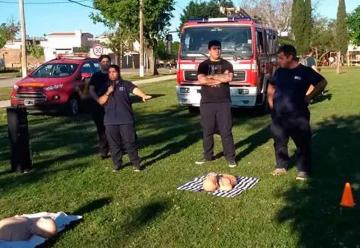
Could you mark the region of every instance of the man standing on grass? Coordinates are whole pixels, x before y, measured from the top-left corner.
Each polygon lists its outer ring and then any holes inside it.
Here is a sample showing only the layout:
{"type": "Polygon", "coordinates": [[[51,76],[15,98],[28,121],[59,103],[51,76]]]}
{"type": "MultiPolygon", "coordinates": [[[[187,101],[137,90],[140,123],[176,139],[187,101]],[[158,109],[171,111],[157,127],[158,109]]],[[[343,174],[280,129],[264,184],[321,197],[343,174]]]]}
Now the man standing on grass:
{"type": "Polygon", "coordinates": [[[98,98],[105,93],[107,85],[108,79],[109,81],[108,74],[108,70],[111,63],[111,58],[107,55],[102,55],[99,57],[100,71],[93,74],[89,83],[89,93],[91,97],[94,101],[91,107],[92,116],[96,126],[99,140],[99,150],[101,158],[104,159],[108,158],[109,148],[108,143],[106,138],[104,122],[104,113],[105,115],[104,108],[98,102],[98,98]]]}
{"type": "Polygon", "coordinates": [[[268,88],[268,103],[271,110],[272,121],[271,130],[273,135],[276,161],[276,168],[271,174],[278,176],[286,174],[289,160],[288,149],[289,138],[292,138],[297,148],[297,167],[298,171],[297,180],[306,180],[311,172],[311,142],[310,113],[308,107],[310,100],[319,95],[326,86],[327,82],[322,76],[311,68],[300,64],[297,57],[296,50],[292,45],[282,45],[278,51],[278,64],[280,68],[276,70],[268,88]],[[314,86],[313,91],[306,93],[310,85],[314,86]]]}
{"type": "Polygon", "coordinates": [[[224,153],[224,155],[228,163],[228,166],[232,168],[237,166],[235,159],[235,149],[232,132],[232,122],[231,103],[229,82],[231,82],[233,77],[233,67],[229,62],[221,58],[221,44],[218,40],[213,40],[208,43],[209,58],[201,63],[198,68],[198,80],[201,85],[201,100],[200,107],[201,123],[203,131],[203,158],[195,163],[200,165],[214,160],[213,147],[214,149],[214,142],[213,137],[217,130],[220,132],[224,153]]]}

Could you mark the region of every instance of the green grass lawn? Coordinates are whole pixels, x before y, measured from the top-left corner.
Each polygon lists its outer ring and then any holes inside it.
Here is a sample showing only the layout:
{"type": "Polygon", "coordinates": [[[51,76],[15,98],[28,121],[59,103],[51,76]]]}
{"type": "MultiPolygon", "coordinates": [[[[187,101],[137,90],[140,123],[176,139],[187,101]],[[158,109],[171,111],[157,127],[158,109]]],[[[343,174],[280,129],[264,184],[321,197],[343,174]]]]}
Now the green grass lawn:
{"type": "Polygon", "coordinates": [[[12,87],[1,87],[0,90],[0,101],[4,100],[8,100],[10,99],[10,95],[12,90],[12,87]]]}
{"type": "MultiPolygon", "coordinates": [[[[338,75],[329,71],[324,72],[329,82],[328,93],[311,106],[314,133],[313,144],[314,176],[312,180],[302,183],[295,181],[296,171],[293,166],[288,175],[280,178],[272,177],[270,173],[274,166],[274,151],[269,131],[270,117],[254,115],[246,111],[237,111],[234,115],[234,135],[239,163],[236,169],[228,169],[223,158],[207,166],[195,166],[194,161],[200,157],[202,151],[201,132],[198,116],[189,114],[185,108],[177,106],[174,82],[144,85],[143,90],[157,97],[147,103],[135,103],[140,152],[147,166],[146,170],[136,175],[129,166],[119,173],[112,173],[110,160],[101,161],[95,152],[97,139],[94,125],[87,113],[75,118],[41,115],[29,116],[29,120],[34,169],[32,173],[23,175],[8,173],[9,163],[9,151],[7,137],[6,114],[2,109],[0,115],[0,218],[17,214],[44,211],[61,211],[84,215],[84,220],[48,243],[48,247],[252,247],[360,247],[360,212],[358,208],[339,210],[339,202],[345,181],[349,180],[353,184],[355,197],[360,200],[360,163],[357,156],[360,151],[360,71],[356,70],[338,75]],[[257,186],[235,198],[218,198],[202,193],[177,191],[176,187],[185,182],[210,171],[257,177],[261,179],[257,186]]],[[[216,153],[221,151],[220,139],[216,137],[216,153]]],[[[289,150],[295,151],[292,142],[289,150]]]]}

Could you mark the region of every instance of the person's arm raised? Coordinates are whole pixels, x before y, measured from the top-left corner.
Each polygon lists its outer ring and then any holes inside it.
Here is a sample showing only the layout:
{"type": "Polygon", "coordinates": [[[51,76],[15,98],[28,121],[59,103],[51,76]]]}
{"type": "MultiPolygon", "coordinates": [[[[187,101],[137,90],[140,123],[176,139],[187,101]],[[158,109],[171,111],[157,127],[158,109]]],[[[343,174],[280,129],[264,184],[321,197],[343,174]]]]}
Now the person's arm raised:
{"type": "Polygon", "coordinates": [[[143,99],[141,100],[144,102],[146,102],[148,99],[149,101],[152,97],[152,96],[145,94],[142,90],[137,87],[134,88],[132,93],[137,96],[143,99]]]}
{"type": "Polygon", "coordinates": [[[109,97],[112,93],[114,90],[114,86],[112,85],[110,85],[107,90],[105,94],[99,97],[97,101],[98,101],[99,104],[103,106],[104,105],[108,102],[109,97]]]}

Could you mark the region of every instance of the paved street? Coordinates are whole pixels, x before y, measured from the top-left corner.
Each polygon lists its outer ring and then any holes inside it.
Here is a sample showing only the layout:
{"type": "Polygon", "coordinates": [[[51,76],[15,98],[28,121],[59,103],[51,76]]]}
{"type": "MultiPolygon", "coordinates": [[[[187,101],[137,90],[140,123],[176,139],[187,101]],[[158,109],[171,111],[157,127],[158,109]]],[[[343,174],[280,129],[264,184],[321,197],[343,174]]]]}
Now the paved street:
{"type": "Polygon", "coordinates": [[[9,87],[13,86],[14,83],[21,79],[22,78],[9,78],[5,79],[0,79],[0,88],[9,87]]]}

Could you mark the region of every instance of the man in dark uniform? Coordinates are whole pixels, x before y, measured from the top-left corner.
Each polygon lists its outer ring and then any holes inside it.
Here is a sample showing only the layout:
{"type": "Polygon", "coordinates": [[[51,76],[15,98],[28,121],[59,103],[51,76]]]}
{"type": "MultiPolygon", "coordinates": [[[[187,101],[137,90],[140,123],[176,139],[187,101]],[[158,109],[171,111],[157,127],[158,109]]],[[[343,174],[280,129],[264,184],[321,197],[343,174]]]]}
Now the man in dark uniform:
{"type": "Polygon", "coordinates": [[[198,80],[201,85],[201,100],[200,107],[201,123],[203,131],[203,147],[204,151],[203,158],[195,163],[200,165],[213,160],[213,153],[214,143],[213,136],[217,130],[219,131],[221,138],[225,157],[228,163],[228,166],[232,168],[237,166],[235,159],[235,149],[232,132],[232,122],[231,103],[229,82],[232,81],[233,75],[233,67],[229,62],[221,58],[221,44],[218,40],[213,40],[208,43],[208,48],[210,57],[199,65],[198,70],[198,80]]]}
{"type": "Polygon", "coordinates": [[[122,160],[123,153],[122,149],[122,145],[124,146],[134,167],[134,171],[139,171],[142,169],[140,163],[141,161],[138,155],[138,151],[135,127],[134,126],[135,122],[130,95],[131,94],[141,97],[144,102],[152,98],[150,96],[145,94],[131,82],[123,80],[120,76],[120,68],[116,65],[111,65],[108,70],[109,74],[109,82],[104,94],[98,98],[98,102],[103,106],[105,110],[104,123],[106,131],[107,139],[109,143],[112,158],[114,165],[114,171],[118,171],[123,167],[122,160]]]}
{"type": "Polygon", "coordinates": [[[284,45],[279,48],[278,53],[278,63],[280,68],[276,70],[268,88],[268,102],[271,110],[272,120],[271,130],[273,135],[276,161],[276,168],[272,174],[275,175],[281,175],[286,174],[289,160],[288,149],[289,138],[292,138],[297,148],[297,167],[298,171],[297,180],[306,180],[311,172],[311,143],[310,114],[308,107],[310,100],[320,94],[328,82],[323,77],[311,68],[300,64],[296,55],[296,49],[290,45],[284,45]],[[313,85],[313,91],[306,93],[310,85],[313,85]]]}
{"type": "Polygon", "coordinates": [[[99,57],[100,71],[93,74],[89,83],[89,93],[93,100],[91,108],[92,116],[96,126],[99,140],[99,150],[101,158],[104,159],[108,158],[109,149],[107,140],[106,138],[104,122],[104,108],[98,103],[98,99],[106,90],[108,79],[109,81],[108,74],[108,70],[111,63],[111,58],[107,55],[103,55],[99,57]]]}

